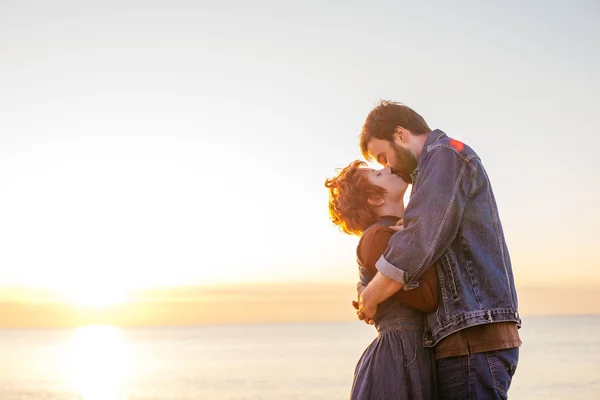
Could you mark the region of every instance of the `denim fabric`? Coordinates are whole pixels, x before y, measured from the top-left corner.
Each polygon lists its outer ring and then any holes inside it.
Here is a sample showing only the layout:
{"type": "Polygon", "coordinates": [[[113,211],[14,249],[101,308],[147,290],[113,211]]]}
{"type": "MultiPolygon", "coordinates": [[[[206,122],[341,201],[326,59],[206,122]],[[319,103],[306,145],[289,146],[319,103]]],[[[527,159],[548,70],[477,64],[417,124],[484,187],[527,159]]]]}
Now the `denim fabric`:
{"type": "MultiPolygon", "coordinates": [[[[423,332],[422,323],[390,319],[377,325],[378,335],[364,352],[356,366],[350,398],[356,400],[437,400],[435,376],[435,363],[432,349],[424,348],[420,343],[423,332]]],[[[395,307],[403,307],[399,302],[395,307]]]]}
{"type": "Polygon", "coordinates": [[[394,234],[386,251],[377,263],[377,269],[386,276],[405,284],[404,291],[418,287],[418,279],[428,267],[435,262],[438,272],[440,284],[440,303],[437,311],[427,315],[427,329],[423,339],[423,346],[431,347],[444,337],[470,326],[495,322],[514,321],[520,326],[521,322],[518,312],[518,304],[510,258],[490,181],[477,154],[468,146],[449,137],[443,131],[435,130],[428,137],[420,157],[417,169],[413,175],[413,186],[410,200],[403,217],[404,229],[394,234]]]}
{"type": "Polygon", "coordinates": [[[507,349],[446,358],[437,361],[438,383],[439,400],[476,400],[480,399],[493,400],[508,399],[508,391],[514,374],[518,364],[519,348],[507,349]]]}
{"type": "MultiPolygon", "coordinates": [[[[352,400],[436,400],[435,364],[433,349],[423,347],[421,343],[424,332],[424,314],[417,310],[400,302],[393,297],[379,304],[375,317],[375,327],[378,331],[378,335],[363,353],[356,367],[350,396],[352,400]]],[[[359,271],[360,281],[367,285],[374,276],[365,268],[359,264],[359,271]]],[[[382,217],[375,225],[391,226],[396,223],[397,217],[382,217]]]]}

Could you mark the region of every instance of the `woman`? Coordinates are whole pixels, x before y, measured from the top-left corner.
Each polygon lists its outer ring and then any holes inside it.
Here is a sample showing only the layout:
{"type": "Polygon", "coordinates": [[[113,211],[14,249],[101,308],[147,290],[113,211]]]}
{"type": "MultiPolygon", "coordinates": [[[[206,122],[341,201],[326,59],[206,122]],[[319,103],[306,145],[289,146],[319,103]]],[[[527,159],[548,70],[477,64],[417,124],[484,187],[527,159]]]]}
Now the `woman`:
{"type": "MultiPolygon", "coordinates": [[[[364,352],[356,366],[351,394],[351,399],[395,399],[427,400],[436,398],[434,361],[432,351],[423,347],[421,341],[424,329],[424,313],[437,310],[438,284],[436,269],[432,267],[428,269],[419,281],[419,288],[408,291],[400,291],[379,306],[373,322],[379,334],[364,352]]],[[[369,169],[364,162],[354,161],[338,173],[336,177],[326,180],[325,185],[329,190],[329,210],[331,219],[344,233],[360,236],[357,252],[360,281],[358,286],[359,294],[377,272],[375,263],[386,249],[389,239],[395,231],[389,227],[399,222],[404,212],[404,195],[408,185],[402,178],[392,173],[389,168],[378,170],[369,169]]]]}

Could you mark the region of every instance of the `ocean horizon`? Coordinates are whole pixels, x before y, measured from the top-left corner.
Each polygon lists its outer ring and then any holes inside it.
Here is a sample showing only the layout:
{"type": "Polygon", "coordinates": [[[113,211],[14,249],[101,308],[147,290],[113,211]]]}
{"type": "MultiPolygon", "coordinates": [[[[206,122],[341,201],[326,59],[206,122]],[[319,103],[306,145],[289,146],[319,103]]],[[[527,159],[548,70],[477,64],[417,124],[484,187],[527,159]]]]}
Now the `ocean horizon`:
{"type": "MultiPolygon", "coordinates": [[[[345,322],[283,323],[231,325],[208,325],[172,327],[122,328],[103,325],[94,325],[72,329],[0,329],[0,400],[167,400],[216,399],[222,400],[329,399],[348,399],[355,365],[364,349],[376,335],[375,328],[356,321],[345,322]]],[[[600,386],[600,315],[583,316],[525,316],[520,332],[523,343],[518,367],[509,394],[510,399],[563,399],[586,400],[597,399],[600,386]]]]}

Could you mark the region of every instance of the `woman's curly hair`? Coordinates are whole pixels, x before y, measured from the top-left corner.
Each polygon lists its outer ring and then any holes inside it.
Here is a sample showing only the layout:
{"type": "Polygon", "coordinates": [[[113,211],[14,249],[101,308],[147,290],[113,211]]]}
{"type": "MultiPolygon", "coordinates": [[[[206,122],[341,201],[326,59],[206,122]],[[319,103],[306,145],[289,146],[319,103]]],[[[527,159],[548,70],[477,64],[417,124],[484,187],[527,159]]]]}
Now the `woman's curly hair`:
{"type": "Polygon", "coordinates": [[[382,196],[387,192],[383,188],[371,183],[363,167],[366,167],[366,163],[357,159],[341,170],[336,171],[338,175],[325,181],[325,187],[329,189],[329,200],[328,204],[330,217],[333,223],[339,227],[341,231],[347,234],[360,236],[367,228],[376,222],[379,218],[372,206],[368,202],[369,196],[382,196]]]}

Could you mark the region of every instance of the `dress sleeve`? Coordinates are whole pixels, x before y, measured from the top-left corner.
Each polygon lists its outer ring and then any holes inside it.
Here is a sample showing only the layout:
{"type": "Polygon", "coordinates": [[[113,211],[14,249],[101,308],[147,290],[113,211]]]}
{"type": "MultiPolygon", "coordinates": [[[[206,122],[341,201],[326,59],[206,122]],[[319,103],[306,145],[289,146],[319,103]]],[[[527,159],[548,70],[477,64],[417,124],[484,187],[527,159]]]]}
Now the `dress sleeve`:
{"type": "MultiPolygon", "coordinates": [[[[435,265],[428,268],[419,280],[419,287],[413,290],[407,291],[400,290],[391,297],[402,302],[423,312],[432,312],[436,310],[438,305],[438,281],[437,270],[435,265]]],[[[375,265],[378,260],[385,251],[391,238],[395,231],[385,226],[375,226],[365,232],[364,236],[361,238],[357,254],[361,265],[365,268],[368,275],[373,276],[378,272],[375,265]]]]}

